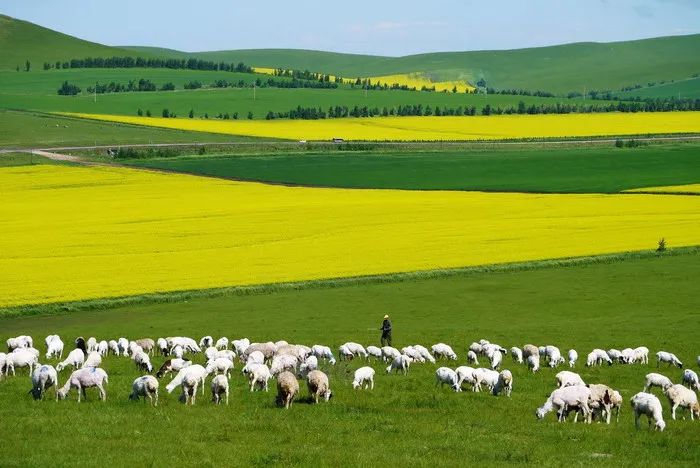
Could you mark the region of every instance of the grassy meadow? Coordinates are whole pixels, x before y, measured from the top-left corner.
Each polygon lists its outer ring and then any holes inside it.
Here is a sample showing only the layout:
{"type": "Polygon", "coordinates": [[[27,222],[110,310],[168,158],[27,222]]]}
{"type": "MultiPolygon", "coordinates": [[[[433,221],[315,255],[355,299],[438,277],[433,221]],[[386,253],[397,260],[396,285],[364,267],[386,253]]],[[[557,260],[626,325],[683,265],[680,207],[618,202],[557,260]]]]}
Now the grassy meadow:
{"type": "MultiPolygon", "coordinates": [[[[663,433],[635,430],[628,399],[643,388],[645,373],[657,370],[654,364],[587,368],[580,361],[576,369],[587,382],[603,382],[619,390],[625,399],[618,424],[558,424],[552,414],[537,422],[534,413],[554,388],[554,370],[544,369],[534,376],[506,356],[503,366],[514,373],[514,390],[511,398],[434,387],[434,365],[413,365],[407,377],[384,374],[382,363],[370,363],[377,371],[374,391],[352,391],[352,372],[365,363],[353,362],[321,367],[329,373],[334,398],[317,406],[306,403],[306,387],[302,385],[300,400],[287,412],[274,406],[274,393],[248,393],[237,362],[231,381],[231,399],[229,407],[211,405],[208,386],[192,408],[177,402],[178,391],[168,396],[164,389],[170,378],[162,379],[160,405],[156,408],[128,400],[132,382],[138,374],[130,359],[110,356],[102,363],[109,375],[107,403],[98,402],[95,392],[88,390],[88,400],[78,405],[73,392],[69,401],[32,401],[26,369],[0,383],[0,411],[8,424],[0,425],[0,436],[8,448],[3,455],[3,466],[70,465],[79,457],[84,465],[282,465],[442,465],[526,463],[549,466],[577,464],[613,466],[691,466],[700,463],[696,421],[671,421],[668,402],[662,397],[667,428],[663,433]],[[60,436],[48,436],[46,427],[58,428],[60,436]],[[25,434],[47,434],[28,440],[25,434]],[[100,454],[86,459],[86,450],[100,454]]],[[[78,335],[109,339],[175,335],[247,337],[254,341],[283,339],[310,345],[321,342],[335,349],[346,340],[378,345],[380,317],[389,312],[394,324],[394,344],[400,347],[418,342],[428,346],[441,341],[452,344],[459,357],[450,367],[466,364],[465,349],[471,341],[486,338],[510,348],[528,343],[557,345],[564,351],[574,346],[582,357],[593,347],[648,346],[653,353],[660,349],[671,350],[692,367],[698,351],[692,330],[696,330],[700,305],[694,282],[700,272],[697,253],[604,264],[468,275],[390,283],[277,292],[79,312],[63,315],[0,319],[1,338],[31,333],[44,351],[43,337],[56,332],[68,343],[78,335]]],[[[661,372],[678,382],[680,370],[663,368],[661,372]]],[[[155,357],[154,365],[161,365],[163,358],[155,357]]]]}
{"type": "Polygon", "coordinates": [[[221,177],[304,185],[355,188],[370,188],[544,192],[585,192],[612,193],[633,188],[687,184],[700,181],[700,145],[692,143],[679,144],[657,144],[632,148],[599,147],[589,148],[582,147],[512,149],[476,147],[469,149],[411,153],[392,150],[351,153],[335,152],[287,154],[227,155],[209,157],[185,156],[176,158],[131,160],[125,162],[130,165],[221,177]]]}

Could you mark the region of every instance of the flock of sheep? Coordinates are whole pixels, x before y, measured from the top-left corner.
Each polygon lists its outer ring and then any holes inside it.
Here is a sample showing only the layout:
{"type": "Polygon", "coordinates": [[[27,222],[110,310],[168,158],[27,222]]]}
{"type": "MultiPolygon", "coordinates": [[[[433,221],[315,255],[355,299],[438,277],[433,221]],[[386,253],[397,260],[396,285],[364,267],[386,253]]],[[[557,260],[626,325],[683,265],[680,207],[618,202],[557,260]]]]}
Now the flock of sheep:
{"type": "MultiPolygon", "coordinates": [[[[8,353],[0,353],[0,377],[16,374],[16,368],[28,367],[32,383],[31,392],[35,399],[43,399],[48,389],[54,386],[57,400],[66,399],[71,389],[75,389],[79,403],[87,388],[97,388],[101,400],[106,400],[107,372],[101,368],[102,358],[109,353],[130,358],[143,374],[133,381],[130,399],[148,398],[154,406],[158,404],[159,379],[170,373],[176,374],[165,387],[169,394],[180,386],[182,402],[194,405],[199,387],[203,390],[207,378],[211,376],[210,388],[213,403],[229,402],[229,381],[236,358],[243,364],[242,372],[247,376],[251,392],[257,389],[268,391],[269,379],[277,379],[277,404],[289,408],[300,392],[298,377],[305,380],[310,398],[316,403],[333,397],[328,376],[319,369],[319,362],[336,365],[336,357],[327,345],[293,345],[283,341],[251,344],[247,338],[230,341],[225,337],[215,341],[210,335],[196,341],[189,337],[148,338],[132,341],[122,338],[109,341],[78,337],[64,360],[64,343],[58,335],[46,336],[46,359],[59,359],[58,365],[39,364],[39,353],[31,336],[23,335],[7,340],[8,353]],[[166,358],[154,376],[151,358],[157,353],[166,358]],[[202,353],[206,359],[205,365],[196,364],[184,356],[202,353]],[[68,367],[74,369],[60,388],[58,374],[68,367]]],[[[564,370],[556,374],[557,387],[536,413],[538,420],[554,410],[560,423],[573,411],[575,422],[580,415],[588,423],[597,418],[609,424],[614,411],[618,420],[623,398],[619,392],[603,384],[586,384],[578,373],[564,370]]],[[[461,392],[466,383],[475,392],[486,390],[493,394],[510,396],[513,388],[513,376],[509,370],[500,369],[507,350],[499,345],[483,340],[470,344],[466,358],[470,365],[478,366],[480,357],[489,361],[489,367],[460,366],[455,369],[443,366],[436,369],[436,385],[449,385],[455,392],[461,392]]],[[[700,407],[695,390],[700,390],[698,374],[685,368],[681,384],[675,384],[666,376],[656,373],[647,373],[644,389],[630,399],[638,429],[640,415],[646,415],[650,425],[661,432],[665,427],[661,402],[649,389],[659,386],[668,399],[675,419],[677,408],[688,409],[691,418],[700,417],[700,407]]],[[[457,355],[449,344],[434,344],[430,350],[420,345],[407,346],[399,350],[390,346],[378,347],[349,342],[338,347],[338,360],[378,360],[387,363],[386,372],[407,374],[412,363],[434,363],[438,360],[457,361],[457,355]]],[[[529,344],[509,349],[514,363],[525,364],[534,373],[540,369],[541,362],[552,368],[567,364],[558,347],[552,345],[539,347],[529,344]]],[[[621,364],[649,364],[649,349],[643,347],[609,350],[595,349],[587,355],[586,366],[621,364]]],[[[375,369],[364,365],[354,372],[353,388],[374,389],[375,369]]],[[[663,363],[683,368],[682,362],[672,353],[661,351],[656,353],[657,367],[663,363]]],[[[575,368],[579,354],[573,349],[567,353],[569,368],[575,368]]]]}

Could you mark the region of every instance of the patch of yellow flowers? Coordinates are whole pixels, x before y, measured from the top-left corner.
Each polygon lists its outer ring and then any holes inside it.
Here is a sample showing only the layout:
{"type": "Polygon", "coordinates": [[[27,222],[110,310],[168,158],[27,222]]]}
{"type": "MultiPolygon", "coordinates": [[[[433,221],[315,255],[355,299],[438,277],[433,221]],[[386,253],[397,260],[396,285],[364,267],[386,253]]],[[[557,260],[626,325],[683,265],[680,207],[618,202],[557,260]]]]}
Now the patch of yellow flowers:
{"type": "Polygon", "coordinates": [[[460,117],[389,117],[310,120],[216,120],[144,117],[117,115],[62,113],[71,116],[139,125],[182,130],[293,140],[329,140],[333,138],[342,138],[346,140],[387,141],[455,141],[582,137],[657,134],[700,133],[700,112],[658,112],[654,113],[604,113],[582,114],[509,115],[460,117]]]}
{"type": "Polygon", "coordinates": [[[666,238],[670,246],[700,244],[700,198],[692,196],[631,194],[619,195],[552,195],[433,191],[365,190],[287,187],[109,167],[80,167],[43,165],[0,169],[0,307],[166,291],[306,280],[575,256],[654,248],[659,238],[666,238]]]}

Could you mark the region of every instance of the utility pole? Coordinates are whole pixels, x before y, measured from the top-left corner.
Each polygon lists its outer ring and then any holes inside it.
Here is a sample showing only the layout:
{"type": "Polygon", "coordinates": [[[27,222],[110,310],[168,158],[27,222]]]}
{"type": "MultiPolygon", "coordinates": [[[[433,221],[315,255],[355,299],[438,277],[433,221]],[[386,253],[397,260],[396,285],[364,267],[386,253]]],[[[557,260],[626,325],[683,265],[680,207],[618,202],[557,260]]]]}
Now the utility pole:
{"type": "Polygon", "coordinates": [[[96,97],[97,93],[96,92],[97,86],[97,82],[95,83],[94,94],[94,101],[96,104],[96,97]]]}
{"type": "Polygon", "coordinates": [[[253,83],[253,100],[256,100],[256,83],[253,83]]]}

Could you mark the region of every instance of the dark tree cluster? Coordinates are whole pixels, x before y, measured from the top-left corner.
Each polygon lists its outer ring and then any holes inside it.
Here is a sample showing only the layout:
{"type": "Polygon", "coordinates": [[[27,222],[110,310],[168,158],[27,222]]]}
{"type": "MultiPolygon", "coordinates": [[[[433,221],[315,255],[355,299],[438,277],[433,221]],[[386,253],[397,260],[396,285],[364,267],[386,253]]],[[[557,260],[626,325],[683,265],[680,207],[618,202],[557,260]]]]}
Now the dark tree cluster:
{"type": "MultiPolygon", "coordinates": [[[[230,63],[209,61],[191,58],[187,59],[163,58],[123,57],[118,57],[99,58],[95,58],[89,57],[80,59],[76,58],[63,62],[56,62],[53,68],[161,68],[238,72],[241,73],[253,73],[252,67],[241,62],[237,63],[230,63]]],[[[44,69],[48,69],[52,68],[52,63],[44,63],[44,69]]]]}
{"type": "Polygon", "coordinates": [[[102,84],[98,82],[93,86],[87,86],[87,92],[101,94],[108,93],[129,92],[133,92],[156,91],[157,87],[153,82],[147,79],[141,79],[137,80],[131,80],[126,84],[113,82],[102,84]]]}
{"type": "Polygon", "coordinates": [[[82,89],[73,84],[68,83],[68,81],[64,81],[64,82],[57,92],[59,95],[72,96],[79,94],[81,90],[82,89]]]}

